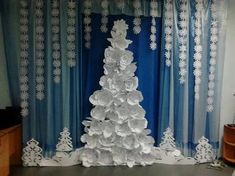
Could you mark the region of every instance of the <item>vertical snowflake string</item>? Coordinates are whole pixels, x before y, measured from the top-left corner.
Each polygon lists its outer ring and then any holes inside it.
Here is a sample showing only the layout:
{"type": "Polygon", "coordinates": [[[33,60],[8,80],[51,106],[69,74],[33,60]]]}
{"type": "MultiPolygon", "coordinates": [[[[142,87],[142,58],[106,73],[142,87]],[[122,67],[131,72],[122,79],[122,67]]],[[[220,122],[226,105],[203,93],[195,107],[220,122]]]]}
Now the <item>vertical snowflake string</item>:
{"type": "Polygon", "coordinates": [[[85,42],[85,46],[86,48],[90,48],[91,46],[90,39],[91,41],[91,30],[92,32],[91,25],[91,15],[92,1],[90,0],[85,0],[84,3],[84,16],[85,14],[84,21],[84,29],[85,37],[84,35],[85,42]]]}
{"type": "Polygon", "coordinates": [[[68,152],[73,150],[72,139],[70,136],[70,132],[69,132],[68,128],[64,128],[62,132],[60,132],[60,136],[58,144],[56,146],[56,150],[62,152],[68,152]]]}
{"type": "Polygon", "coordinates": [[[194,69],[194,73],[193,71],[195,78],[195,84],[194,88],[195,98],[197,100],[199,99],[199,95],[201,79],[202,72],[201,70],[202,64],[201,59],[202,61],[202,47],[201,43],[202,27],[201,21],[202,15],[203,4],[202,0],[196,0],[195,3],[196,1],[195,23],[195,36],[194,40],[195,44],[194,49],[195,53],[194,54],[194,64],[193,62],[194,69]]]}
{"type": "Polygon", "coordinates": [[[188,14],[187,2],[189,1],[185,0],[180,0],[180,5],[179,24],[180,28],[179,33],[179,64],[180,72],[179,70],[180,80],[180,84],[184,84],[186,80],[187,68],[187,47],[188,25],[188,17],[187,12],[188,14]]]}
{"type": "Polygon", "coordinates": [[[215,158],[215,154],[214,154],[212,146],[209,144],[209,140],[203,136],[199,139],[198,144],[196,147],[196,152],[195,157],[194,157],[197,162],[197,163],[201,163],[212,162],[215,158]]]}
{"type": "Polygon", "coordinates": [[[123,9],[125,4],[125,1],[123,0],[115,0],[116,4],[118,9],[123,9]]]}
{"type": "Polygon", "coordinates": [[[150,16],[152,17],[151,26],[151,32],[150,39],[151,43],[150,41],[150,46],[151,50],[156,50],[157,46],[156,39],[156,31],[157,33],[156,25],[157,9],[158,3],[157,5],[157,1],[153,0],[150,3],[150,16]]]}
{"type": "Polygon", "coordinates": [[[106,33],[108,30],[107,26],[108,20],[108,16],[107,18],[109,11],[108,13],[108,8],[109,4],[108,0],[102,0],[101,5],[102,9],[101,13],[102,15],[101,22],[101,26],[100,28],[101,32],[106,33]]]}
{"type": "Polygon", "coordinates": [[[60,16],[59,7],[59,0],[53,0],[52,3],[52,8],[51,12],[52,18],[51,17],[52,31],[52,54],[54,70],[53,69],[54,81],[56,83],[60,83],[61,77],[61,71],[60,48],[60,21],[59,14],[60,16]]]}
{"type": "Polygon", "coordinates": [[[29,108],[28,110],[29,102],[28,104],[29,95],[29,91],[28,93],[29,88],[28,81],[28,66],[29,62],[28,57],[29,53],[28,52],[29,45],[28,43],[29,39],[28,30],[28,22],[29,24],[28,17],[28,11],[27,7],[28,7],[27,1],[23,0],[21,0],[20,3],[20,24],[19,28],[20,34],[20,71],[19,75],[20,89],[21,109],[21,115],[24,117],[28,115],[29,113],[29,108]]]}
{"type": "Polygon", "coordinates": [[[43,0],[36,0],[35,7],[36,7],[35,14],[36,36],[36,50],[35,52],[36,58],[36,98],[39,100],[43,100],[45,96],[44,93],[44,54],[44,46],[45,48],[44,41],[44,20],[43,16],[44,16],[43,12],[43,8],[44,4],[43,0]]]}
{"type": "Polygon", "coordinates": [[[142,12],[141,11],[141,4],[140,0],[133,0],[134,14],[134,18],[133,23],[134,25],[133,30],[134,34],[139,34],[141,31],[141,26],[140,28],[141,23],[141,19],[140,17],[142,12]]]}
{"type": "Polygon", "coordinates": [[[165,50],[166,64],[168,67],[171,66],[172,45],[173,37],[173,4],[172,0],[165,0],[165,17],[164,22],[165,38],[165,50]]]}
{"type": "Polygon", "coordinates": [[[175,139],[174,139],[172,130],[169,128],[167,128],[163,134],[162,140],[160,144],[159,145],[161,149],[167,151],[167,152],[171,151],[175,151],[176,148],[175,143],[175,139]]]}
{"type": "Polygon", "coordinates": [[[217,52],[218,33],[217,14],[217,7],[215,1],[216,0],[213,0],[211,6],[211,17],[212,21],[211,22],[211,27],[210,34],[211,32],[210,41],[210,58],[209,77],[208,89],[207,106],[207,110],[208,112],[212,112],[214,109],[214,105],[213,107],[214,101],[214,97],[215,77],[216,66],[217,52]]]}
{"type": "Polygon", "coordinates": [[[22,157],[23,165],[26,166],[38,166],[40,163],[42,159],[42,150],[39,146],[39,144],[36,140],[32,138],[31,140],[27,142],[27,146],[23,149],[23,153],[22,157]]]}
{"type": "Polygon", "coordinates": [[[67,28],[67,48],[68,66],[70,67],[74,67],[76,64],[76,54],[75,49],[76,51],[75,41],[76,23],[76,2],[73,0],[69,0],[67,3],[67,9],[68,9],[67,13],[68,17],[67,28]]]}

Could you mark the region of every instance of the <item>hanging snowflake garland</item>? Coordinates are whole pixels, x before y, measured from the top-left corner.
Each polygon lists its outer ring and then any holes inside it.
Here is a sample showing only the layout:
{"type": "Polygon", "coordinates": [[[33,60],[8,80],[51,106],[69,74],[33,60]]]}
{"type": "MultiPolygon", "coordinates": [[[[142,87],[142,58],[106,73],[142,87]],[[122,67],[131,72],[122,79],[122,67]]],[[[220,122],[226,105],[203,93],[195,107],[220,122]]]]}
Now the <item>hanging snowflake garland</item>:
{"type": "Polygon", "coordinates": [[[107,26],[108,22],[108,17],[107,17],[109,12],[108,9],[109,4],[108,0],[102,0],[101,5],[102,9],[101,13],[102,13],[101,23],[101,27],[100,28],[101,32],[106,33],[108,30],[107,26]]]}
{"type": "Polygon", "coordinates": [[[20,25],[19,29],[20,33],[20,73],[19,77],[20,87],[21,109],[21,115],[24,117],[28,116],[29,112],[29,108],[28,110],[29,105],[28,101],[29,97],[29,91],[28,93],[29,88],[28,81],[29,80],[28,75],[28,66],[29,62],[28,58],[29,52],[28,54],[29,42],[28,44],[29,39],[28,30],[28,22],[29,24],[28,17],[28,11],[27,7],[28,7],[27,1],[23,0],[21,0],[20,3],[20,25]]]}
{"type": "Polygon", "coordinates": [[[157,3],[156,1],[152,0],[150,3],[150,16],[152,17],[151,26],[151,32],[150,39],[151,43],[150,41],[150,46],[151,50],[156,50],[157,46],[156,39],[156,31],[157,33],[156,25],[157,9],[158,4],[157,3]]]}
{"type": "Polygon", "coordinates": [[[214,101],[214,97],[215,77],[216,65],[217,51],[218,33],[217,15],[216,10],[217,12],[217,7],[215,1],[216,0],[213,0],[211,6],[211,19],[212,17],[211,28],[210,45],[210,59],[209,76],[208,90],[207,105],[207,110],[208,112],[212,112],[214,109],[213,103],[214,101]]]}
{"type": "Polygon", "coordinates": [[[91,41],[91,30],[92,32],[91,25],[91,15],[92,1],[90,0],[85,0],[84,3],[84,16],[85,14],[84,21],[84,29],[85,37],[84,35],[85,41],[85,46],[86,48],[90,48],[91,46],[90,39],[91,41]]]}
{"type": "Polygon", "coordinates": [[[73,0],[69,0],[67,3],[67,9],[68,9],[67,13],[68,17],[67,34],[67,48],[68,66],[70,67],[74,67],[76,64],[76,55],[75,48],[76,50],[75,41],[76,23],[76,2],[73,0]]]}
{"type": "Polygon", "coordinates": [[[165,20],[164,24],[165,28],[165,50],[166,64],[168,67],[171,66],[172,45],[173,37],[173,4],[172,0],[166,0],[165,7],[165,20]]]}
{"type": "Polygon", "coordinates": [[[194,68],[195,84],[194,91],[195,95],[195,99],[197,100],[199,99],[199,95],[201,79],[202,72],[201,70],[202,64],[201,59],[202,61],[202,51],[201,38],[202,32],[201,28],[202,26],[201,22],[202,14],[202,9],[203,7],[202,0],[196,0],[196,4],[195,21],[195,36],[194,43],[195,41],[194,52],[195,50],[194,57],[194,62],[193,64],[194,68]]]}
{"type": "Polygon", "coordinates": [[[179,70],[180,80],[180,84],[184,84],[186,79],[187,69],[187,44],[188,26],[188,17],[187,12],[188,14],[187,7],[187,0],[181,0],[180,3],[180,7],[179,24],[180,28],[179,35],[179,64],[180,72],[179,70]]]}
{"type": "Polygon", "coordinates": [[[142,12],[141,11],[141,4],[140,0],[133,0],[134,13],[134,17],[135,17],[133,21],[134,26],[133,29],[134,34],[139,34],[141,31],[141,26],[140,28],[141,23],[141,19],[140,17],[142,12]]]}
{"type": "Polygon", "coordinates": [[[43,22],[44,24],[44,20],[43,15],[44,17],[43,10],[43,0],[37,0],[35,4],[36,9],[35,12],[36,18],[35,16],[36,30],[36,52],[35,50],[36,60],[36,98],[39,100],[43,100],[45,96],[44,93],[44,53],[44,27],[43,22]]]}
{"type": "Polygon", "coordinates": [[[60,51],[60,35],[59,37],[60,29],[60,21],[59,14],[60,16],[59,7],[59,0],[53,0],[52,3],[52,8],[51,12],[52,18],[51,17],[52,29],[52,54],[54,70],[53,69],[54,81],[56,83],[60,83],[61,77],[61,68],[60,51]]]}
{"type": "Polygon", "coordinates": [[[123,9],[125,4],[125,1],[123,0],[115,0],[116,4],[118,9],[123,9]]]}

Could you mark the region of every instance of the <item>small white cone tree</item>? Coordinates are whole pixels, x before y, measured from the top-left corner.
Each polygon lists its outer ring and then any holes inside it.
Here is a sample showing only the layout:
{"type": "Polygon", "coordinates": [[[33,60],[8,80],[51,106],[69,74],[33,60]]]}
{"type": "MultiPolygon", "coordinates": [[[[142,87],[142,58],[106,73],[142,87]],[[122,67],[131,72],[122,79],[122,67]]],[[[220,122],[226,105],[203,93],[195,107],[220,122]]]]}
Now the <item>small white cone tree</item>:
{"type": "Polygon", "coordinates": [[[69,152],[73,150],[72,139],[70,136],[70,132],[69,132],[68,128],[65,127],[61,133],[60,131],[60,136],[58,144],[56,146],[56,150],[59,152],[69,152]]]}
{"type": "Polygon", "coordinates": [[[172,130],[169,128],[167,128],[163,134],[162,140],[159,146],[160,146],[161,149],[167,152],[172,152],[176,150],[175,139],[174,139],[172,130]]]}
{"type": "Polygon", "coordinates": [[[108,165],[127,165],[131,167],[135,165],[148,165],[154,162],[156,155],[156,151],[154,147],[154,140],[150,135],[150,130],[147,129],[147,121],[145,118],[145,111],[139,104],[143,99],[142,93],[140,91],[136,90],[138,86],[138,79],[134,73],[136,70],[136,65],[133,61],[133,52],[126,50],[128,46],[132,41],[126,39],[128,26],[124,20],[117,20],[114,23],[111,33],[112,38],[107,39],[111,42],[111,46],[105,49],[104,56],[104,76],[101,77],[99,83],[103,89],[95,91],[90,97],[89,100],[94,106],[90,113],[91,117],[89,117],[82,123],[85,127],[85,134],[81,137],[81,141],[86,145],[79,151],[79,157],[83,165],[87,167],[91,166],[108,165]]]}
{"type": "Polygon", "coordinates": [[[194,157],[197,163],[203,163],[212,162],[215,158],[215,153],[214,153],[212,145],[209,144],[209,140],[203,136],[199,139],[198,144],[196,147],[196,152],[195,157],[194,157]]]}
{"type": "Polygon", "coordinates": [[[39,146],[39,142],[38,142],[34,139],[32,137],[32,139],[28,141],[26,146],[23,150],[22,160],[23,162],[23,166],[39,166],[40,163],[43,157],[42,156],[42,150],[39,146]]]}

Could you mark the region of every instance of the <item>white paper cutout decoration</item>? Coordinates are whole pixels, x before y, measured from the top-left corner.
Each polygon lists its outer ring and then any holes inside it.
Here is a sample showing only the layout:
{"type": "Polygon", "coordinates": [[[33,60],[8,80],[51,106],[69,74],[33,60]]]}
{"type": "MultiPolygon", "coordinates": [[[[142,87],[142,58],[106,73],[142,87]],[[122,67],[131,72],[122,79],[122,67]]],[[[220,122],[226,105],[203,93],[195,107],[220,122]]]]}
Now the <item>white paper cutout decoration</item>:
{"type": "Polygon", "coordinates": [[[202,50],[203,50],[201,42],[202,31],[201,27],[202,28],[201,20],[202,16],[203,2],[202,0],[196,0],[195,3],[196,1],[195,23],[195,36],[194,40],[195,44],[194,49],[195,52],[194,57],[194,64],[193,62],[194,70],[195,82],[194,91],[195,95],[194,95],[196,100],[200,99],[199,98],[199,94],[201,81],[202,69],[201,71],[202,64],[201,59],[202,61],[202,50]]]}
{"type": "Polygon", "coordinates": [[[188,47],[187,49],[188,33],[188,1],[186,0],[181,0],[180,3],[179,23],[180,30],[179,31],[179,64],[180,72],[179,70],[180,80],[180,84],[184,84],[186,80],[187,70],[187,53],[188,47]]]}
{"type": "Polygon", "coordinates": [[[213,0],[211,6],[211,27],[210,34],[211,32],[210,39],[210,59],[209,64],[210,62],[208,81],[209,79],[208,86],[207,105],[207,112],[212,112],[214,109],[214,103],[215,85],[215,78],[216,66],[217,54],[218,32],[217,7],[215,0],[213,0]]]}
{"type": "Polygon", "coordinates": [[[29,87],[28,80],[29,82],[28,73],[28,67],[29,61],[28,59],[29,55],[28,48],[29,50],[29,45],[28,40],[29,42],[28,27],[28,22],[29,24],[28,17],[28,6],[27,1],[23,0],[21,0],[20,3],[20,25],[19,29],[20,35],[20,65],[19,76],[20,90],[20,94],[21,104],[20,102],[21,110],[21,115],[24,117],[28,116],[29,112],[29,101],[28,103],[29,95],[29,87]]]}
{"type": "Polygon", "coordinates": [[[75,42],[76,34],[76,2],[73,0],[69,0],[67,3],[67,13],[68,17],[67,22],[67,48],[68,66],[70,67],[74,67],[76,64],[76,47],[75,42]]]}
{"type": "Polygon", "coordinates": [[[45,53],[44,50],[45,46],[44,41],[44,18],[43,8],[44,4],[43,0],[36,0],[35,7],[35,21],[36,29],[35,27],[36,37],[36,44],[35,57],[36,63],[35,61],[36,67],[36,90],[36,98],[39,100],[43,100],[45,96],[44,93],[44,87],[45,89],[44,80],[45,80],[44,75],[44,68],[45,62],[44,57],[45,53]]]}
{"type": "Polygon", "coordinates": [[[84,35],[85,43],[85,47],[89,49],[91,46],[91,41],[90,43],[91,37],[91,30],[92,32],[91,23],[91,15],[92,1],[90,0],[84,0],[84,14],[85,16],[83,20],[84,24],[84,31],[85,35],[84,33],[85,37],[84,35]]]}
{"type": "Polygon", "coordinates": [[[203,136],[199,139],[198,144],[196,147],[196,153],[194,157],[198,164],[199,163],[203,163],[212,162],[215,158],[216,157],[212,147],[213,146],[209,144],[209,140],[203,136]]]}
{"type": "Polygon", "coordinates": [[[42,159],[42,150],[39,146],[39,144],[36,140],[32,138],[31,140],[27,142],[27,146],[24,148],[23,149],[23,153],[22,157],[23,165],[26,166],[39,166],[40,163],[42,159]]]}
{"type": "Polygon", "coordinates": [[[53,78],[55,83],[60,83],[61,79],[61,56],[60,49],[61,51],[60,44],[60,4],[59,0],[52,0],[51,9],[51,13],[52,37],[52,53],[53,63],[52,63],[54,68],[53,69],[53,74],[54,78],[53,78]]]}
{"type": "Polygon", "coordinates": [[[173,0],[165,0],[165,5],[164,10],[165,8],[164,21],[164,26],[165,32],[164,30],[165,36],[165,50],[166,66],[170,67],[172,63],[171,58],[172,54],[172,50],[173,46],[172,47],[173,41],[173,9],[173,0]]]}
{"type": "Polygon", "coordinates": [[[167,151],[175,151],[176,147],[175,143],[175,139],[174,139],[172,130],[169,128],[167,128],[163,134],[162,140],[159,146],[160,146],[161,149],[167,151]]]}
{"type": "Polygon", "coordinates": [[[89,99],[94,106],[90,113],[91,117],[89,117],[82,123],[85,127],[85,134],[81,136],[81,141],[86,144],[80,151],[79,157],[85,167],[95,166],[116,165],[125,165],[132,167],[135,165],[148,165],[153,163],[157,157],[154,145],[154,139],[149,135],[151,131],[146,129],[147,125],[147,121],[145,118],[145,111],[138,103],[143,100],[141,92],[137,91],[138,83],[138,79],[134,74],[136,67],[133,61],[133,53],[127,50],[126,49],[132,41],[126,39],[128,26],[124,20],[117,20],[114,23],[111,33],[112,38],[107,39],[111,42],[111,46],[105,49],[104,68],[104,76],[101,77],[100,82],[102,89],[94,92],[89,99]]]}
{"type": "Polygon", "coordinates": [[[101,32],[106,33],[108,30],[107,26],[108,22],[108,13],[109,13],[108,9],[109,5],[109,1],[107,0],[102,0],[101,3],[102,10],[101,12],[102,16],[101,21],[101,26],[100,28],[101,32]]]}
{"type": "Polygon", "coordinates": [[[140,0],[133,0],[134,16],[133,24],[134,24],[133,30],[134,34],[139,34],[141,31],[141,19],[140,17],[142,13],[141,8],[141,4],[140,0]]]}
{"type": "Polygon", "coordinates": [[[150,42],[150,46],[151,50],[156,50],[157,46],[156,39],[156,31],[157,33],[156,25],[157,9],[158,5],[157,1],[153,0],[151,0],[150,5],[150,15],[152,18],[151,23],[151,27],[150,42]]]}
{"type": "Polygon", "coordinates": [[[70,132],[69,132],[68,128],[65,127],[61,133],[60,131],[60,136],[58,144],[56,146],[56,150],[59,151],[64,152],[68,152],[73,150],[72,139],[70,136],[70,132]]]}
{"type": "Polygon", "coordinates": [[[115,0],[116,4],[118,9],[123,9],[125,4],[125,0],[115,0]]]}

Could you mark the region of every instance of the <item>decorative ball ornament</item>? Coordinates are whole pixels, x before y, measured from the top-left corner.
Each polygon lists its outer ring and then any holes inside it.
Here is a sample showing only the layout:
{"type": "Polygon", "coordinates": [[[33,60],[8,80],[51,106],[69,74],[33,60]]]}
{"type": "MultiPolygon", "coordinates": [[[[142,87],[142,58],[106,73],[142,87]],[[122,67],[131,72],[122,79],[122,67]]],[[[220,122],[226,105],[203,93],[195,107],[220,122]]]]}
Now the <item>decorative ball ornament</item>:
{"type": "Polygon", "coordinates": [[[172,46],[173,36],[173,4],[172,0],[166,0],[165,3],[165,7],[164,24],[165,32],[164,30],[165,36],[165,50],[166,66],[170,67],[171,65],[172,46]]]}
{"type": "Polygon", "coordinates": [[[211,22],[211,26],[210,45],[210,58],[209,65],[210,63],[209,69],[209,73],[208,78],[209,82],[208,83],[207,108],[207,112],[212,112],[214,109],[214,97],[215,79],[216,64],[217,54],[217,50],[218,36],[218,32],[217,7],[215,0],[213,0],[211,6],[211,17],[212,17],[211,22]]]}
{"type": "Polygon", "coordinates": [[[102,10],[101,12],[102,16],[101,20],[101,24],[100,28],[101,32],[106,33],[108,30],[107,26],[108,22],[108,11],[109,13],[108,9],[109,5],[109,1],[107,0],[102,0],[101,4],[102,10]]]}
{"type": "Polygon", "coordinates": [[[28,42],[29,38],[28,31],[28,22],[29,24],[28,17],[28,4],[26,0],[21,0],[20,3],[20,24],[19,28],[20,36],[20,66],[19,77],[20,89],[21,109],[21,115],[24,117],[28,116],[29,112],[29,105],[28,101],[29,97],[29,87],[28,80],[29,82],[28,75],[28,66],[29,62],[28,57],[29,55],[28,50],[29,46],[28,42]]]}
{"type": "Polygon", "coordinates": [[[76,31],[76,2],[73,0],[69,0],[67,3],[67,9],[68,9],[67,13],[68,17],[67,30],[67,56],[68,60],[67,62],[68,66],[72,68],[73,67],[76,65],[76,51],[75,53],[76,46],[75,42],[76,34],[75,35],[76,31]]]}
{"type": "Polygon", "coordinates": [[[194,23],[195,29],[195,38],[194,43],[195,41],[194,52],[195,52],[194,57],[194,65],[193,63],[194,69],[195,82],[194,91],[195,95],[195,99],[198,100],[199,98],[200,87],[201,81],[201,76],[202,72],[201,69],[202,51],[201,39],[202,31],[202,27],[201,20],[202,16],[203,4],[202,0],[195,0],[196,4],[195,21],[195,25],[194,23]]]}
{"type": "Polygon", "coordinates": [[[55,83],[60,83],[61,79],[61,67],[60,50],[60,21],[59,14],[60,16],[59,6],[60,8],[59,0],[52,0],[51,14],[52,18],[51,17],[52,31],[52,53],[53,63],[52,63],[54,68],[53,72],[54,80],[55,83]]]}
{"type": "Polygon", "coordinates": [[[85,0],[84,3],[84,14],[85,16],[83,20],[84,24],[84,32],[86,37],[84,37],[85,41],[85,47],[89,49],[91,46],[91,41],[90,43],[91,37],[91,30],[92,32],[91,25],[91,15],[92,1],[90,0],[85,0]]]}
{"type": "Polygon", "coordinates": [[[133,24],[134,24],[133,30],[134,34],[139,34],[141,31],[141,26],[140,28],[141,23],[141,19],[140,17],[142,13],[141,8],[141,4],[140,0],[133,0],[134,16],[133,24]]]}
{"type": "Polygon", "coordinates": [[[179,70],[180,80],[180,84],[184,84],[186,80],[187,68],[187,52],[188,48],[187,47],[188,29],[188,5],[187,0],[180,0],[180,4],[179,25],[180,28],[179,33],[179,64],[180,72],[179,70]]]}
{"type": "Polygon", "coordinates": [[[153,0],[150,3],[150,14],[152,18],[151,25],[151,29],[150,42],[150,46],[151,50],[156,50],[157,46],[156,39],[156,31],[157,33],[156,25],[157,9],[158,5],[157,1],[153,0]]]}

